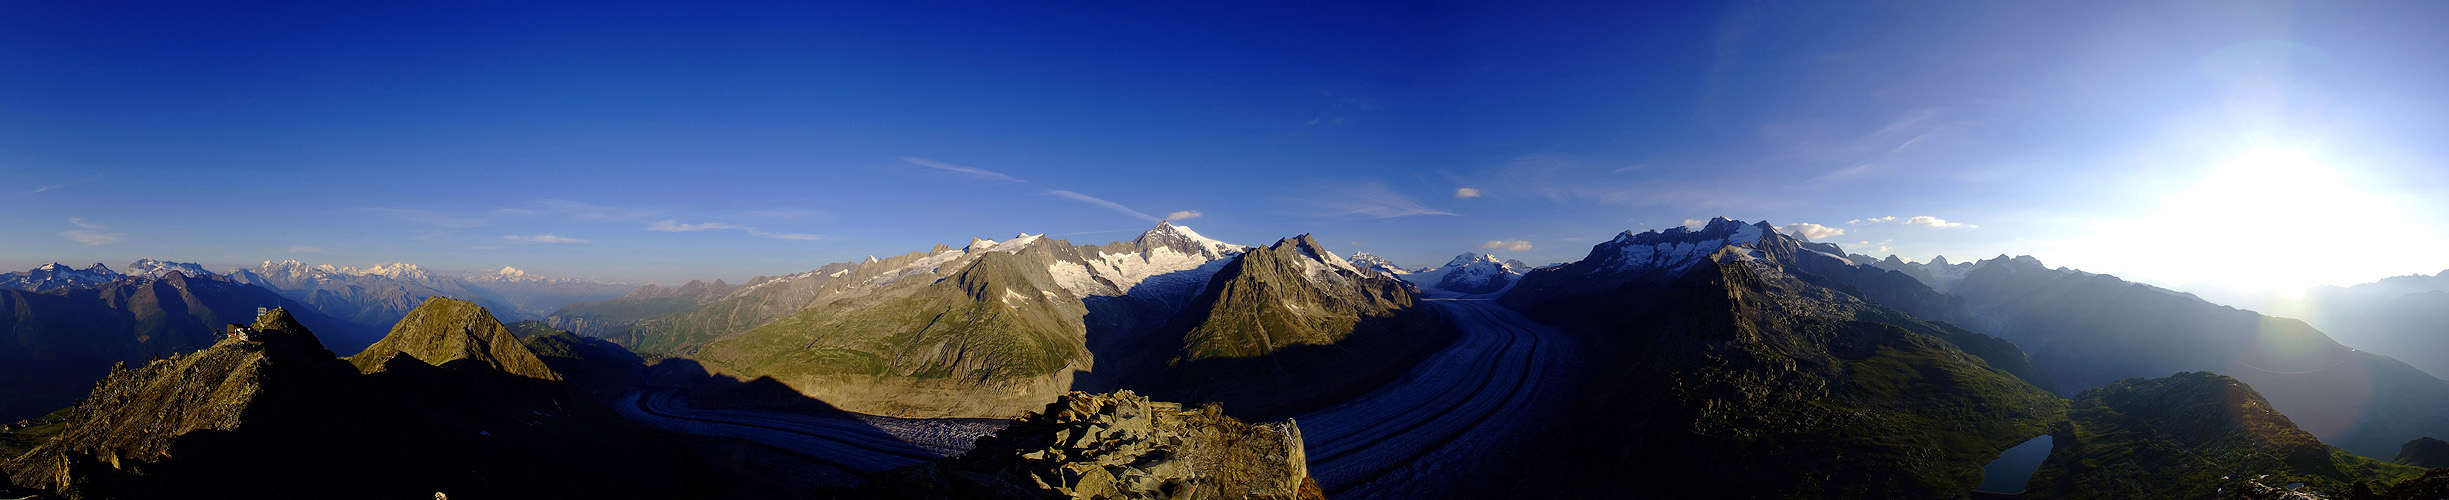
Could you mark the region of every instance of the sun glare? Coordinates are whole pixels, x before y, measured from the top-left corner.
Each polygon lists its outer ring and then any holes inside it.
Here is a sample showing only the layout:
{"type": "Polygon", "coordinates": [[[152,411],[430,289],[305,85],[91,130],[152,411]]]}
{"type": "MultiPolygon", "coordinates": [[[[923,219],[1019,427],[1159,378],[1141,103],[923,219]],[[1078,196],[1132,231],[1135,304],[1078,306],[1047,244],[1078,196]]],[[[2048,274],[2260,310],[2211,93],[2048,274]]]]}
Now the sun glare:
{"type": "Polygon", "coordinates": [[[2230,157],[2189,184],[2161,198],[2156,208],[2141,216],[2106,224],[2087,245],[2086,254],[2123,259],[2122,273],[2174,284],[2202,284],[2286,298],[2301,295],[2305,287],[2323,284],[2350,284],[2404,271],[2392,257],[2393,235],[2402,234],[2407,214],[2388,195],[2363,187],[2350,173],[2324,161],[2312,151],[2297,148],[2257,147],[2230,157]]]}

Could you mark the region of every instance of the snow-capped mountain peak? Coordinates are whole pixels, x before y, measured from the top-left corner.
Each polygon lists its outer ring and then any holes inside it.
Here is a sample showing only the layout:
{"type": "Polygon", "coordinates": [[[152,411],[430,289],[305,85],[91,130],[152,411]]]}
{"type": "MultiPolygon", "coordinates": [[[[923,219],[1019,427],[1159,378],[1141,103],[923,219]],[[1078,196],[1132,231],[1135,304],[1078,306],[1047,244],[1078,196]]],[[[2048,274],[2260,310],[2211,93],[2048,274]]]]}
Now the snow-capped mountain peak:
{"type": "Polygon", "coordinates": [[[1514,261],[1499,259],[1491,254],[1466,252],[1458,255],[1441,267],[1400,277],[1420,287],[1424,293],[1433,296],[1481,296],[1499,294],[1511,289],[1525,269],[1514,261]]]}
{"type": "Polygon", "coordinates": [[[185,276],[194,277],[210,276],[215,275],[198,264],[164,261],[153,259],[141,259],[129,265],[125,274],[129,276],[141,276],[151,278],[161,278],[171,272],[178,272],[185,276]]]}
{"type": "Polygon", "coordinates": [[[63,288],[79,288],[117,281],[125,276],[110,269],[105,265],[98,263],[81,270],[56,262],[25,271],[0,274],[0,288],[14,289],[38,292],[63,288]]]}
{"type": "Polygon", "coordinates": [[[353,274],[372,276],[381,276],[396,279],[423,281],[429,281],[433,279],[431,274],[423,268],[414,264],[396,261],[389,263],[382,264],[359,270],[353,274]]]}
{"type": "Polygon", "coordinates": [[[1178,253],[1211,260],[1225,257],[1243,252],[1252,247],[1227,243],[1206,237],[1186,226],[1175,225],[1161,220],[1156,226],[1133,240],[1134,245],[1144,253],[1159,248],[1169,248],[1178,253]]]}
{"type": "Polygon", "coordinates": [[[1697,231],[1682,226],[1639,233],[1625,231],[1609,242],[1597,246],[1590,257],[1606,264],[1595,270],[1660,268],[1678,270],[1705,259],[1723,247],[1734,246],[1755,249],[1777,232],[1765,221],[1753,224],[1720,217],[1713,219],[1697,231]]]}
{"type": "Polygon", "coordinates": [[[1348,260],[1353,264],[1362,268],[1375,270],[1388,275],[1398,277],[1422,271],[1426,271],[1429,269],[1413,270],[1405,269],[1380,256],[1364,252],[1357,252],[1348,260]]]}
{"type": "Polygon", "coordinates": [[[1467,266],[1478,263],[1499,263],[1500,261],[1492,254],[1483,254],[1466,252],[1459,255],[1451,260],[1442,267],[1447,268],[1467,266]]]}

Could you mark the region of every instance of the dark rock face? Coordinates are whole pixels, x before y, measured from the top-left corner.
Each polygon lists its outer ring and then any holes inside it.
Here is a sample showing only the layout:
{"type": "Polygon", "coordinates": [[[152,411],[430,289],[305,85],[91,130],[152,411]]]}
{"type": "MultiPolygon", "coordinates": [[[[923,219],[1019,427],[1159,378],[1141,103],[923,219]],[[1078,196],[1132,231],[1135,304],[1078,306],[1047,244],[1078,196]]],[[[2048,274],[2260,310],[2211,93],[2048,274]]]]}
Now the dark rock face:
{"type": "MultiPolygon", "coordinates": [[[[2362,497],[2374,500],[2433,500],[2449,498],[2449,468],[2435,468],[2416,478],[2399,483],[2388,488],[2385,493],[2378,495],[2369,495],[2362,497]]],[[[2349,500],[2363,500],[2356,497],[2349,500]]]]}
{"type": "Polygon", "coordinates": [[[1324,497],[1308,475],[1300,431],[1292,421],[1249,424],[1225,416],[1216,404],[1185,412],[1179,404],[1153,401],[1126,391],[1109,394],[1070,393],[1043,410],[1014,420],[1010,428],[979,440],[976,448],[960,457],[893,471],[855,495],[885,498],[1096,499],[1318,499],[1324,497]]]}
{"type": "Polygon", "coordinates": [[[2422,437],[2404,444],[2393,460],[2394,463],[2427,468],[2440,468],[2449,467],[2449,443],[2433,437],[2422,437]]]}
{"type": "Polygon", "coordinates": [[[2053,452],[2029,482],[2029,494],[2042,498],[2211,498],[2219,495],[2223,484],[2241,491],[2255,489],[2238,481],[2246,478],[2264,485],[2306,484],[2308,491],[2347,492],[2364,483],[2366,489],[2415,477],[2421,470],[2365,458],[2326,445],[2279,413],[2251,387],[2235,379],[2206,372],[2190,372],[2157,379],[2127,379],[2087,391],[2075,398],[2069,411],[2070,422],[2053,429],[2053,452]]]}
{"type": "MultiPolygon", "coordinates": [[[[1627,484],[1658,498],[1940,498],[1965,494],[1980,483],[1981,467],[2000,452],[2040,434],[2062,412],[2061,402],[2007,370],[2022,359],[2011,345],[1982,355],[1970,351],[1997,340],[1877,306],[1789,263],[1806,258],[1761,226],[1762,240],[1737,239],[1692,262],[1655,250],[1632,252],[1651,264],[1603,268],[1576,263],[1532,272],[1515,292],[1542,291],[1522,307],[1545,312],[1559,324],[1573,325],[1589,344],[1584,363],[1595,367],[1582,405],[1529,453],[1538,456],[1512,497],[1603,497],[1623,494],[1627,484]],[[1573,284],[1577,273],[1595,272],[1588,280],[1616,284],[1604,291],[1573,284]]],[[[1715,223],[1713,242],[1726,242],[1738,229],[1715,223]]]]}
{"type": "Polygon", "coordinates": [[[561,497],[673,498],[689,496],[701,468],[678,443],[637,428],[584,398],[564,383],[509,374],[464,359],[435,367],[405,355],[392,356],[379,373],[365,374],[335,356],[282,309],[258,318],[246,339],[227,338],[207,349],[114,372],[71,411],[65,432],[1,467],[15,484],[69,498],[427,498],[439,492],[471,498],[528,498],[561,497]]]}
{"type": "Polygon", "coordinates": [[[1228,263],[1169,325],[1157,332],[1144,354],[1115,356],[1126,363],[1135,358],[1164,365],[1125,371],[1142,374],[1141,382],[1127,384],[1164,399],[1221,403],[1254,414],[1268,414],[1330,396],[1366,389],[1375,376],[1451,339],[1436,314],[1417,302],[1404,282],[1378,272],[1366,272],[1323,249],[1311,236],[1305,235],[1246,252],[1228,263]]]}

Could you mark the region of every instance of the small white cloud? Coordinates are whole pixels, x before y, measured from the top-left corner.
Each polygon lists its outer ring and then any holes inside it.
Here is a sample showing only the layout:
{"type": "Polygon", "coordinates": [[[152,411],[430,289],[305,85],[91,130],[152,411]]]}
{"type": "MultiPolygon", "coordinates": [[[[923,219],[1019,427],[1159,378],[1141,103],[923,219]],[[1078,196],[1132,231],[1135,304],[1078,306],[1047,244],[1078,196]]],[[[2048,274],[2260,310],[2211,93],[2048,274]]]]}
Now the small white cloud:
{"type": "Polygon", "coordinates": [[[1708,221],[1700,219],[1685,219],[1681,224],[1681,226],[1697,230],[1707,227],[1708,221]]]}
{"type": "Polygon", "coordinates": [[[589,243],[589,240],[575,238],[563,237],[551,234],[545,234],[541,235],[526,236],[514,235],[507,235],[502,238],[509,240],[541,243],[564,244],[576,244],[589,243]]]}
{"type": "Polygon", "coordinates": [[[727,230],[747,230],[748,228],[739,225],[716,222],[711,222],[695,224],[679,223],[675,220],[663,220],[650,224],[646,229],[651,231],[672,232],[689,232],[720,229],[727,230]]]}
{"type": "Polygon", "coordinates": [[[1837,236],[1845,234],[1845,230],[1811,223],[1797,223],[1780,226],[1781,231],[1789,235],[1796,236],[1815,241],[1823,238],[1837,236]]]}
{"type": "Polygon", "coordinates": [[[1510,241],[1500,240],[1491,240],[1479,246],[1480,250],[1527,251],[1534,247],[1531,242],[1519,240],[1510,241]]]}
{"type": "Polygon", "coordinates": [[[736,224],[717,222],[695,223],[697,224],[680,223],[675,220],[665,220],[652,223],[644,229],[651,231],[668,232],[692,232],[712,230],[736,230],[760,237],[789,240],[808,241],[821,239],[823,235],[799,233],[781,233],[765,231],[754,227],[736,224]]]}
{"type": "Polygon", "coordinates": [[[1463,187],[1457,189],[1454,193],[1453,197],[1460,199],[1478,198],[1482,196],[1479,189],[1468,187],[1463,187]]]}
{"type": "Polygon", "coordinates": [[[1932,227],[1937,228],[1977,228],[1980,226],[1975,225],[1953,222],[1934,217],[1926,216],[1917,216],[1905,220],[1903,224],[1910,225],[1915,225],[1932,227]]]}
{"type": "Polygon", "coordinates": [[[68,240],[90,246],[102,245],[124,241],[124,233],[106,231],[107,227],[101,224],[89,222],[80,218],[71,217],[66,221],[79,228],[58,233],[62,237],[68,240]]]}
{"type": "Polygon", "coordinates": [[[1203,216],[1203,212],[1192,210],[1187,211],[1179,211],[1168,214],[1165,218],[1167,220],[1178,221],[1198,218],[1203,216]]]}
{"type": "Polygon", "coordinates": [[[1859,219],[1852,219],[1847,222],[1850,225],[1858,225],[1883,223],[1893,221],[1898,218],[1894,216],[1888,216],[1886,217],[1879,217],[1859,219]]]}

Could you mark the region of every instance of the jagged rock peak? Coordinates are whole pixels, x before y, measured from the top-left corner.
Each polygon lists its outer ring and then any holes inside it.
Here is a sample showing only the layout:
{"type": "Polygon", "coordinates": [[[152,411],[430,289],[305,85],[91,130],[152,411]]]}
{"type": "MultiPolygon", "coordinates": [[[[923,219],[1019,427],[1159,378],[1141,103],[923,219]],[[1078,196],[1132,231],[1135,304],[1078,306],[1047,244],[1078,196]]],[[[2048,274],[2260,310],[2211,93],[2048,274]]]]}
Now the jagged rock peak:
{"type": "Polygon", "coordinates": [[[1418,271],[1405,269],[1380,256],[1364,252],[1357,252],[1347,260],[1357,266],[1376,270],[1391,275],[1399,276],[1413,273],[1418,271]]]}
{"type": "Polygon", "coordinates": [[[1723,217],[1716,217],[1707,222],[1701,229],[1696,231],[1684,226],[1678,226],[1662,230],[1655,229],[1640,233],[1635,233],[1629,230],[1619,234],[1613,241],[1617,243],[1648,244],[1728,237],[1734,237],[1729,243],[1758,241],[1770,234],[1777,234],[1773,226],[1767,221],[1750,224],[1723,217]]]}
{"type": "Polygon", "coordinates": [[[980,440],[976,449],[942,464],[941,480],[971,498],[1170,498],[1303,499],[1324,498],[1306,468],[1306,455],[1298,426],[1291,420],[1252,424],[1224,416],[1220,406],[1213,404],[1186,411],[1177,403],[1152,401],[1127,390],[1109,394],[1072,392],[1047,405],[1044,410],[1015,419],[1007,429],[980,440]]]}
{"type": "Polygon", "coordinates": [[[2440,468],[2449,467],[2449,442],[2426,436],[2404,443],[2397,456],[2393,458],[2393,463],[2429,468],[2440,468]]]}
{"type": "Polygon", "coordinates": [[[1491,254],[1464,252],[1449,261],[1444,267],[1457,267],[1466,266],[1477,263],[1495,263],[1502,264],[1502,262],[1491,254]]]}
{"type": "Polygon", "coordinates": [[[1133,247],[1139,251],[1146,252],[1165,247],[1181,254],[1200,257],[1211,260],[1245,251],[1249,247],[1226,243],[1206,237],[1186,226],[1174,225],[1167,221],[1159,221],[1157,225],[1132,240],[1133,247]]]}
{"type": "Polygon", "coordinates": [[[539,359],[487,310],[471,302],[434,295],[407,315],[379,342],[348,359],[352,364],[367,373],[382,371],[383,365],[395,356],[405,355],[437,367],[460,360],[469,360],[489,368],[512,374],[547,380],[560,380],[560,376],[539,359]]]}
{"type": "Polygon", "coordinates": [[[272,308],[260,315],[250,327],[260,332],[307,333],[309,332],[302,324],[298,323],[286,308],[272,308]]]}
{"type": "Polygon", "coordinates": [[[199,277],[215,275],[198,264],[165,261],[153,259],[140,259],[129,265],[125,274],[132,276],[139,276],[155,278],[161,278],[173,273],[177,273],[190,277],[199,277]]]}

